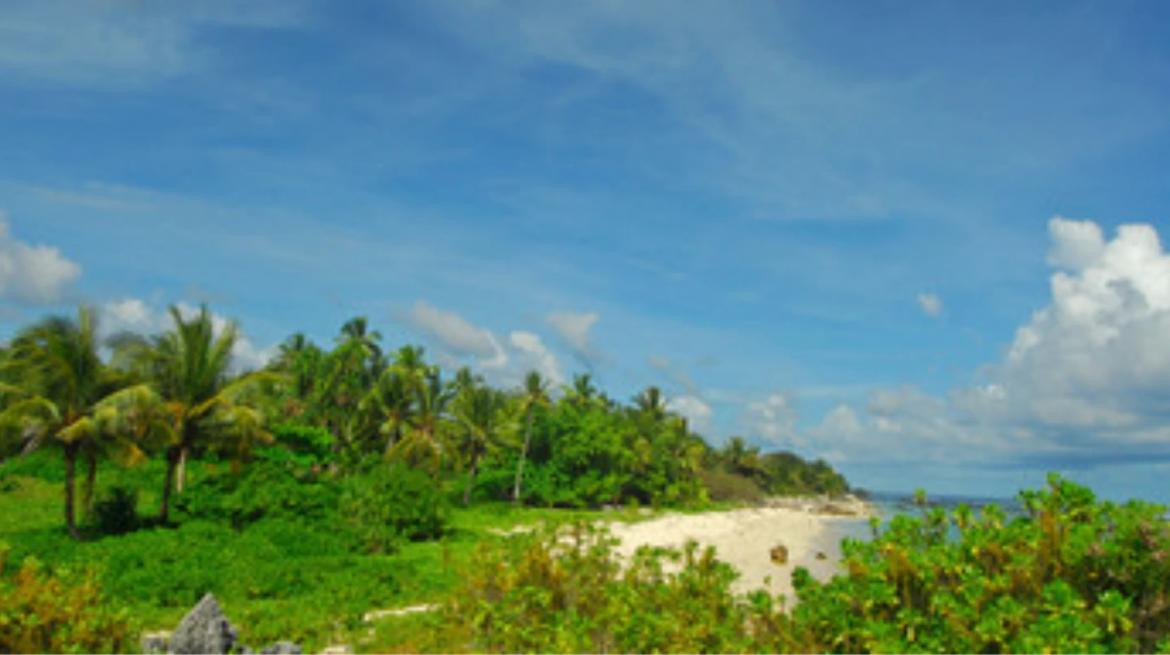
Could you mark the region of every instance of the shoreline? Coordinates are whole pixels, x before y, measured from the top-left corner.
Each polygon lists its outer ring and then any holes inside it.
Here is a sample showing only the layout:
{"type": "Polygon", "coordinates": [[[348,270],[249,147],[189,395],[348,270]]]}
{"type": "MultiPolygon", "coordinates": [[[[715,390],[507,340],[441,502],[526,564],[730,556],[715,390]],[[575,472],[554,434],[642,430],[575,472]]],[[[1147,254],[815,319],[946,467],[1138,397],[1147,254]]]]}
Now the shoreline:
{"type": "Polygon", "coordinates": [[[854,497],[834,500],[820,497],[783,497],[769,499],[759,506],[694,514],[670,513],[649,520],[632,523],[610,522],[608,526],[613,536],[621,540],[615,550],[624,560],[630,558],[639,546],[680,548],[691,538],[703,548],[714,545],[717,558],[733,566],[741,575],[732,583],[732,591],[741,595],[762,588],[772,595],[783,594],[788,608],[796,602],[791,583],[791,575],[796,566],[805,566],[817,580],[826,580],[838,573],[841,557],[840,542],[843,537],[856,536],[874,514],[872,505],[854,497]],[[784,563],[773,562],[772,549],[777,546],[787,549],[784,563]]]}

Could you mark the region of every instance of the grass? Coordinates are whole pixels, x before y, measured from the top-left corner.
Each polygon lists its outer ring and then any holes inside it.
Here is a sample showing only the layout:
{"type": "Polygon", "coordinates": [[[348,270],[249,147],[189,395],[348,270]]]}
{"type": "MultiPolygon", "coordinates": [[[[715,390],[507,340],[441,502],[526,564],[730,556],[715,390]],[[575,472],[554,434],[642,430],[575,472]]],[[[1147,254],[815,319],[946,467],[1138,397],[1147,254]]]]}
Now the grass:
{"type": "MultiPolygon", "coordinates": [[[[183,520],[170,527],[148,527],[120,536],[91,535],[80,543],[69,539],[63,527],[60,463],[55,453],[45,452],[0,464],[0,541],[12,546],[8,561],[15,564],[32,555],[50,567],[93,568],[99,572],[103,589],[110,601],[128,607],[145,631],[170,630],[206,591],[214,592],[246,644],[258,649],[281,638],[299,642],[308,653],[334,643],[369,644],[372,626],[361,621],[365,612],[438,601],[454,589],[477,544],[504,539],[509,531],[550,521],[591,520],[639,521],[661,514],[659,510],[620,508],[607,511],[517,507],[506,501],[454,508],[448,533],[438,541],[408,543],[389,555],[359,554],[333,527],[285,519],[265,519],[239,530],[204,520],[183,520]]],[[[105,463],[99,470],[97,490],[123,484],[139,490],[138,513],[145,519],[155,514],[163,463],[154,461],[126,471],[105,463]]],[[[194,460],[188,470],[191,483],[215,471],[217,465],[194,460]]],[[[389,618],[389,623],[426,621],[422,616],[389,618]]]]}

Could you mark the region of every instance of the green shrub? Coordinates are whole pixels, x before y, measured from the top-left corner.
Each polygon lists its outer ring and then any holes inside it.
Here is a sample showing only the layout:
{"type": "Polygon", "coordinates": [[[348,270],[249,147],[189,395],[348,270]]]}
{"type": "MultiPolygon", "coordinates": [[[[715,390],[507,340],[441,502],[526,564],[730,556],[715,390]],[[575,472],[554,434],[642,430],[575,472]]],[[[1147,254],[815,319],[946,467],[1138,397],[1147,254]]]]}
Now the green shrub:
{"type": "Polygon", "coordinates": [[[189,517],[225,522],[238,529],[267,517],[284,517],[301,520],[331,522],[335,519],[340,488],[331,479],[309,473],[298,473],[281,464],[257,461],[239,475],[225,472],[210,476],[190,487],[174,500],[175,508],[189,517]]]}
{"type": "Polygon", "coordinates": [[[322,466],[336,460],[333,451],[336,440],[328,430],[322,427],[293,424],[284,424],[273,427],[272,432],[276,445],[256,449],[256,459],[299,469],[303,469],[322,466]]]}
{"type": "Polygon", "coordinates": [[[1166,647],[1170,626],[1170,533],[1163,518],[1164,508],[1139,502],[1124,504],[1098,503],[1089,490],[1052,475],[1048,491],[1020,494],[1029,515],[1007,522],[1001,509],[990,505],[977,517],[964,506],[949,516],[939,508],[927,510],[922,518],[896,517],[885,532],[870,542],[848,541],[844,544],[846,574],[821,585],[800,569],[793,579],[800,602],[792,617],[812,649],[855,652],[890,651],[1002,652],[1015,651],[1145,652],[1166,647]]]}
{"type": "Polygon", "coordinates": [[[449,521],[450,508],[449,501],[435,480],[421,471],[401,465],[380,464],[365,474],[352,476],[345,481],[340,503],[342,515],[365,548],[372,552],[392,552],[402,540],[421,540],[437,538],[443,534],[449,521]]]}
{"type": "Polygon", "coordinates": [[[19,476],[32,477],[51,482],[64,482],[64,470],[59,453],[49,448],[44,448],[25,455],[12,456],[5,460],[0,467],[0,479],[19,476]]]}
{"type": "Polygon", "coordinates": [[[99,534],[110,535],[117,535],[135,530],[139,524],[139,518],[137,512],[138,490],[124,486],[118,485],[111,488],[95,502],[91,519],[92,523],[91,528],[99,534]]]}
{"type": "Polygon", "coordinates": [[[7,548],[0,544],[0,652],[123,652],[136,646],[134,642],[137,632],[126,609],[113,609],[100,593],[93,573],[75,576],[67,569],[49,572],[35,558],[27,558],[18,572],[8,580],[2,577],[7,548]]]}
{"type": "Polygon", "coordinates": [[[433,618],[415,625],[411,632],[399,635],[397,644],[378,644],[376,648],[430,651],[515,652],[723,652],[748,650],[752,644],[743,627],[754,611],[750,604],[729,592],[736,574],[731,567],[715,559],[712,549],[700,553],[693,541],[682,551],[641,549],[624,571],[612,549],[615,542],[605,531],[582,522],[569,528],[515,537],[502,545],[480,547],[461,585],[433,618]],[[678,571],[666,572],[671,559],[678,571]]]}
{"type": "Polygon", "coordinates": [[[764,492],[756,482],[749,477],[716,469],[700,471],[700,479],[706,488],[710,499],[716,502],[738,502],[755,503],[763,500],[765,496],[764,492]]]}

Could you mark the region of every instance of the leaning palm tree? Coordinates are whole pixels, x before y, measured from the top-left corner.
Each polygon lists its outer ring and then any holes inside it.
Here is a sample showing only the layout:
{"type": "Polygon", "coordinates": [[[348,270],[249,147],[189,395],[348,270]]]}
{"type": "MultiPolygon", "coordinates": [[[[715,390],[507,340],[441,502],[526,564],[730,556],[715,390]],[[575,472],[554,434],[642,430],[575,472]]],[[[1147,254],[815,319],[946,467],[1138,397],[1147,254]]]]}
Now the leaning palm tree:
{"type": "Polygon", "coordinates": [[[125,337],[117,345],[120,357],[148,380],[170,416],[172,440],[166,447],[166,470],[160,503],[159,520],[165,523],[168,517],[172,488],[181,493],[184,485],[185,465],[193,449],[207,443],[220,432],[242,429],[244,436],[236,436],[248,440],[263,439],[263,428],[255,415],[237,410],[244,405],[243,397],[255,383],[276,377],[270,373],[253,373],[232,381],[229,375],[233,347],[238,335],[236,326],[232,322],[217,331],[207,306],[201,306],[199,313],[189,319],[184,317],[177,307],[171,306],[170,312],[174,325],[172,331],[150,339],[125,337]]]}
{"type": "MultiPolygon", "coordinates": [[[[65,471],[64,492],[64,511],[67,530],[74,539],[79,537],[75,515],[75,471],[78,458],[88,450],[94,458],[88,485],[92,485],[101,434],[94,419],[95,404],[114,390],[114,383],[107,374],[97,351],[96,321],[93,309],[81,307],[76,320],[60,317],[49,318],[19,333],[13,342],[11,356],[6,363],[7,373],[19,376],[23,382],[22,386],[6,385],[4,390],[14,396],[0,416],[0,424],[8,431],[17,431],[25,442],[23,452],[27,453],[44,445],[59,445],[62,450],[65,471]]],[[[92,486],[86,494],[92,499],[92,486]]]]}
{"type": "Polygon", "coordinates": [[[548,407],[550,401],[546,384],[538,371],[531,371],[526,375],[524,391],[521,397],[521,410],[525,415],[525,429],[521,452],[517,462],[517,466],[512,494],[513,503],[518,503],[520,499],[524,466],[526,461],[529,448],[535,411],[539,407],[548,407]]]}

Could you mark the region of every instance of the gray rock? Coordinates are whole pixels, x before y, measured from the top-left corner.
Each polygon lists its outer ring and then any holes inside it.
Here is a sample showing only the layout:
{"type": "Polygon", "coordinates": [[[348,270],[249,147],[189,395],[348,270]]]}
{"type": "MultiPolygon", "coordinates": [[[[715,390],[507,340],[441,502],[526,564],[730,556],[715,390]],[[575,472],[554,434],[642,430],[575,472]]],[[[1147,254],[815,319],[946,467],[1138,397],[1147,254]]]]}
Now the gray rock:
{"type": "Polygon", "coordinates": [[[167,652],[176,655],[211,654],[220,655],[230,653],[237,644],[238,635],[223,613],[218,603],[211,593],[207,593],[199,602],[182,620],[171,636],[167,652]]]}
{"type": "Polygon", "coordinates": [[[141,652],[148,655],[161,655],[167,652],[167,649],[170,633],[163,631],[152,632],[142,635],[141,642],[141,652]]]}
{"type": "Polygon", "coordinates": [[[260,651],[261,655],[302,655],[302,651],[298,644],[288,641],[279,641],[272,644],[260,651]]]}

